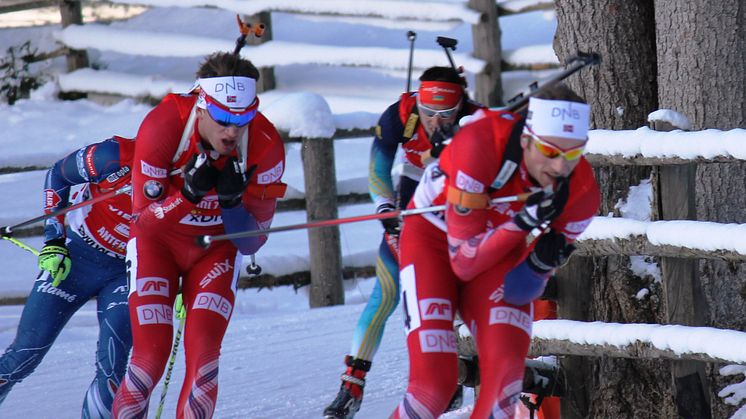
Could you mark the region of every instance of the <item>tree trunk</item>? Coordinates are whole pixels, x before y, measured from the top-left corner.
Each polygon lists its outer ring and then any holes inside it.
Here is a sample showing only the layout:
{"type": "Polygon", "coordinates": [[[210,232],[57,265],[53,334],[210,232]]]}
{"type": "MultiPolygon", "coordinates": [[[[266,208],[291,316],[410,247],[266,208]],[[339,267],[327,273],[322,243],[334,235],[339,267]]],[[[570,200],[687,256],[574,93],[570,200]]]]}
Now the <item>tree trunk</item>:
{"type": "Polygon", "coordinates": [[[497,6],[495,0],[468,0],[469,7],[481,13],[480,22],[472,27],[474,56],[485,60],[487,64],[484,70],[476,75],[475,100],[490,107],[503,105],[502,93],[501,68],[501,33],[499,25],[497,6]]]}
{"type": "MultiPolygon", "coordinates": [[[[658,69],[659,101],[662,108],[673,109],[687,116],[694,130],[710,128],[727,129],[746,126],[746,10],[742,0],[726,0],[715,2],[700,0],[677,2],[655,0],[656,35],[658,40],[658,69]]],[[[732,164],[698,164],[696,179],[696,215],[698,220],[746,223],[746,163],[732,164]]],[[[700,261],[701,283],[707,304],[707,325],[746,331],[746,319],[741,315],[746,309],[746,264],[714,261],[700,261]]],[[[730,417],[737,408],[724,404],[717,396],[717,392],[727,383],[717,372],[719,366],[715,365],[710,372],[712,384],[705,394],[711,399],[711,417],[730,417]]]]}
{"type": "MultiPolygon", "coordinates": [[[[599,53],[602,57],[602,64],[583,71],[567,80],[569,85],[589,102],[592,108],[592,127],[607,129],[634,129],[646,124],[647,115],[657,108],[657,92],[654,12],[652,3],[642,0],[599,0],[592,2],[556,0],[558,26],[554,42],[554,50],[563,62],[578,51],[599,53]]],[[[668,383],[668,362],[601,359],[586,359],[566,361],[563,365],[566,371],[590,371],[590,375],[568,378],[568,396],[562,403],[563,418],[591,417],[674,417],[675,413],[668,383]]],[[[660,288],[652,287],[653,295],[641,301],[634,297],[640,289],[649,286],[649,278],[636,278],[629,270],[629,258],[620,256],[596,258],[590,263],[577,259],[564,271],[559,283],[560,290],[565,280],[576,289],[587,288],[591,297],[584,319],[611,322],[658,322],[663,319],[661,310],[656,301],[661,301],[660,288]]],[[[627,197],[629,187],[650,176],[650,168],[636,167],[604,167],[595,170],[601,190],[601,215],[618,214],[616,204],[627,197]]],[[[563,306],[572,305],[573,294],[560,291],[559,314],[564,318],[563,306]]]]}

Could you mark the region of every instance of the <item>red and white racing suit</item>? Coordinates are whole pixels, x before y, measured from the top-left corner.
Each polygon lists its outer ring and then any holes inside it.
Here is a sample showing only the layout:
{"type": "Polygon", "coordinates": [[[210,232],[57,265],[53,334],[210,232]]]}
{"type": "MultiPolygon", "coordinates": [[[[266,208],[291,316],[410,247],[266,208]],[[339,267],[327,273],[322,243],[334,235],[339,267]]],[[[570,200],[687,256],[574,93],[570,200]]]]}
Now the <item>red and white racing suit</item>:
{"type": "MultiPolygon", "coordinates": [[[[127,246],[127,261],[129,280],[129,307],[132,326],[133,348],[128,372],[114,402],[113,413],[116,418],[145,417],[151,392],[163,373],[171,350],[173,330],[173,304],[181,282],[181,290],[187,311],[184,335],[186,372],[177,407],[176,418],[207,418],[212,416],[217,396],[218,364],[221,343],[233,310],[241,255],[231,241],[217,241],[205,250],[194,242],[198,235],[215,235],[225,233],[223,218],[225,210],[221,209],[214,189],[195,206],[181,195],[183,176],[173,174],[175,169],[180,169],[198,150],[197,146],[200,141],[196,119],[186,150],[180,150],[180,141],[196,99],[196,95],[169,95],[147,115],[138,132],[133,165],[133,221],[131,225],[131,238],[127,246]]],[[[268,228],[273,217],[277,198],[284,195],[285,185],[280,182],[284,169],[284,147],[275,127],[259,112],[248,127],[247,167],[257,165],[238,210],[246,210],[255,221],[254,228],[268,228]]],[[[221,169],[228,157],[219,155],[211,164],[221,169]]],[[[252,254],[266,239],[266,235],[253,247],[252,254]]]]}
{"type": "MultiPolygon", "coordinates": [[[[391,416],[397,418],[436,418],[447,406],[457,385],[457,346],[452,324],[457,309],[474,337],[478,352],[481,382],[480,395],[473,411],[472,418],[504,418],[513,416],[521,389],[525,358],[529,347],[532,324],[532,303],[516,306],[503,301],[504,276],[526,259],[536,242],[511,221],[524,204],[519,202],[489,205],[482,209],[459,208],[449,203],[445,212],[406,217],[400,241],[401,250],[400,273],[410,364],[410,374],[406,396],[391,416]]],[[[515,195],[536,189],[523,163],[500,189],[489,188],[501,168],[508,139],[518,116],[502,112],[485,112],[480,118],[462,128],[442,154],[439,163],[428,166],[409,206],[415,208],[446,204],[448,196],[478,196],[492,198],[515,195]]],[[[564,234],[569,242],[582,233],[599,207],[599,191],[590,166],[584,159],[579,162],[570,178],[568,200],[563,211],[551,224],[551,229],[564,234]]]]}

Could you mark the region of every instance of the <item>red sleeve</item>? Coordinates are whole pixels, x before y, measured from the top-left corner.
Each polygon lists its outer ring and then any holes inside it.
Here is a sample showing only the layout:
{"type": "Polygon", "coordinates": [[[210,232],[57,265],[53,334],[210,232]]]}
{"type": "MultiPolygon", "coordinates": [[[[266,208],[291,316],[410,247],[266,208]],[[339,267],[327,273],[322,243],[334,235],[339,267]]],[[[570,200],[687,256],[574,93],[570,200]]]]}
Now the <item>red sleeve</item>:
{"type": "Polygon", "coordinates": [[[195,207],[192,203],[186,200],[179,189],[170,187],[170,173],[173,169],[172,161],[182,135],[184,124],[181,119],[175,101],[166,99],[153,109],[145,118],[138,131],[133,162],[132,186],[133,212],[135,223],[141,228],[146,228],[152,232],[164,229],[176,223],[195,207]]]}
{"type": "Polygon", "coordinates": [[[271,226],[276,207],[277,199],[284,196],[286,185],[281,180],[285,167],[285,153],[283,141],[274,127],[268,120],[264,119],[258,124],[256,132],[252,132],[251,137],[255,139],[260,149],[249,149],[249,155],[260,155],[261,157],[257,163],[257,168],[254,172],[253,177],[242,199],[243,206],[256,220],[259,228],[266,229],[271,226]]]}
{"type": "MultiPolygon", "coordinates": [[[[495,228],[487,227],[488,209],[460,209],[449,203],[446,212],[448,243],[451,267],[458,277],[468,281],[497,264],[518,246],[524,244],[527,234],[510,221],[495,228]]],[[[489,186],[496,175],[502,160],[502,155],[498,155],[493,138],[497,136],[509,137],[513,123],[502,119],[484,118],[467,125],[454,138],[453,142],[446,150],[451,163],[449,171],[449,187],[469,193],[487,193],[489,186]]]]}
{"type": "Polygon", "coordinates": [[[563,211],[560,216],[552,222],[551,227],[555,231],[560,232],[566,237],[568,242],[573,242],[587,227],[597,213],[600,206],[600,193],[598,185],[595,179],[593,171],[589,163],[584,158],[574,170],[570,182],[570,195],[563,211]]]}

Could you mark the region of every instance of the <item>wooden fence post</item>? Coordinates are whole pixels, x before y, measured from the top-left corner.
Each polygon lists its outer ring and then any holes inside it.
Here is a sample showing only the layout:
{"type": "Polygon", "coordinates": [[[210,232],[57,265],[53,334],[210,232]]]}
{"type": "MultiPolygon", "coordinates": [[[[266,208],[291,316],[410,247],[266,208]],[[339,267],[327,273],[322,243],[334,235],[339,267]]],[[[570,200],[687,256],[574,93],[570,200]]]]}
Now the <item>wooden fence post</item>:
{"type": "MultiPolygon", "coordinates": [[[[706,303],[699,277],[699,259],[687,258],[660,257],[667,323],[694,326],[706,326],[706,303]]],[[[695,180],[697,164],[659,166],[657,188],[658,213],[661,220],[696,220],[695,180]]],[[[677,409],[680,417],[710,418],[711,414],[709,399],[709,386],[705,373],[705,365],[694,361],[673,361],[672,366],[672,384],[677,409]]],[[[650,128],[657,131],[671,131],[679,128],[666,121],[654,120],[650,122],[650,128]]]]}
{"type": "MultiPolygon", "coordinates": [[[[272,30],[271,13],[268,11],[264,11],[257,14],[245,17],[247,22],[253,25],[257,24],[261,22],[265,25],[265,30],[263,36],[259,38],[252,36],[247,37],[247,45],[258,45],[272,40],[272,30]]],[[[273,67],[259,67],[260,77],[257,86],[257,92],[259,93],[274,89],[276,86],[276,81],[273,67]]]]}
{"type": "MultiPolygon", "coordinates": [[[[336,180],[333,138],[303,138],[301,154],[303,164],[307,217],[308,221],[338,218],[336,180]]],[[[309,304],[312,308],[344,304],[344,292],[342,282],[342,270],[340,236],[339,226],[308,229],[311,279],[310,296],[309,304]]]]}
{"type": "MultiPolygon", "coordinates": [[[[79,0],[61,0],[59,4],[60,10],[62,27],[64,28],[72,24],[83,25],[81,1],[79,0]]],[[[89,66],[89,62],[86,50],[76,50],[70,49],[67,55],[67,62],[68,72],[71,72],[81,68],[85,68],[89,66]]]]}
{"type": "Polygon", "coordinates": [[[501,33],[498,21],[498,10],[495,0],[469,0],[468,6],[481,13],[480,22],[472,27],[474,56],[488,62],[484,69],[476,75],[475,98],[478,102],[488,106],[498,106],[503,104],[502,96],[501,71],[501,33]]]}
{"type": "MultiPolygon", "coordinates": [[[[569,262],[558,270],[556,283],[557,289],[557,313],[559,319],[588,321],[592,297],[591,284],[594,272],[594,259],[590,257],[583,257],[575,255],[570,258],[569,262]]],[[[578,356],[566,356],[560,358],[561,372],[564,376],[567,391],[561,402],[561,415],[563,419],[579,419],[587,417],[590,407],[588,396],[589,392],[587,378],[592,366],[588,360],[578,356]]]]}

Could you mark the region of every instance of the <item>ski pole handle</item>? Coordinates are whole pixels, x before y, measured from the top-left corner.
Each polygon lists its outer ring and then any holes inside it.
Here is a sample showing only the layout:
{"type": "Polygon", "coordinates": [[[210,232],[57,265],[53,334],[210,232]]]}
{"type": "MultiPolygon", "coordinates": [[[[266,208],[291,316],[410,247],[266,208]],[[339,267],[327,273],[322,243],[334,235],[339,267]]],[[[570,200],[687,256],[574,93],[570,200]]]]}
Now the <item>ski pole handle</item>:
{"type": "Polygon", "coordinates": [[[407,38],[410,43],[408,70],[406,89],[406,92],[409,92],[411,87],[411,75],[412,73],[413,61],[414,43],[416,39],[417,35],[415,32],[411,30],[407,32],[407,38]]]}

